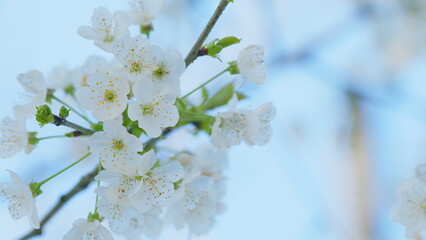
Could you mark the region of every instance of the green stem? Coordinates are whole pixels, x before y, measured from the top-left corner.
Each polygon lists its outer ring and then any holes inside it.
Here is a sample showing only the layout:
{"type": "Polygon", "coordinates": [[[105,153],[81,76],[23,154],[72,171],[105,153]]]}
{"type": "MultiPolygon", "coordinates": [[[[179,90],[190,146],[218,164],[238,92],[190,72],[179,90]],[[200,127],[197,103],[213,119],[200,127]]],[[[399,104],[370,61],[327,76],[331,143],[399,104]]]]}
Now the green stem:
{"type": "MultiPolygon", "coordinates": [[[[96,214],[98,209],[98,203],[99,197],[97,193],[96,195],[95,206],[94,213],[92,214],[96,214]]],[[[99,161],[98,168],[98,175],[99,173],[102,169],[101,161],[99,161]]],[[[98,189],[100,186],[100,182],[98,179],[97,184],[98,189]]]]}
{"type": "Polygon", "coordinates": [[[224,73],[228,71],[228,68],[224,70],[213,77],[193,90],[182,97],[178,99],[182,100],[184,99],[193,93],[202,88],[224,73]]]}
{"type": "Polygon", "coordinates": [[[39,187],[43,185],[43,184],[47,182],[64,172],[75,165],[83,160],[88,157],[91,153],[90,151],[89,153],[88,153],[84,156],[72,164],[67,167],[63,169],[57,173],[51,176],[45,180],[39,183],[39,187]]]}
{"type": "Polygon", "coordinates": [[[59,138],[68,137],[64,135],[58,135],[56,136],[51,136],[39,138],[36,139],[38,140],[42,140],[55,138],[59,138]]]}
{"type": "Polygon", "coordinates": [[[87,118],[87,117],[80,113],[68,104],[56,97],[57,96],[52,95],[52,99],[55,99],[57,101],[70,109],[79,116],[85,120],[90,124],[93,125],[94,123],[87,118]]]}

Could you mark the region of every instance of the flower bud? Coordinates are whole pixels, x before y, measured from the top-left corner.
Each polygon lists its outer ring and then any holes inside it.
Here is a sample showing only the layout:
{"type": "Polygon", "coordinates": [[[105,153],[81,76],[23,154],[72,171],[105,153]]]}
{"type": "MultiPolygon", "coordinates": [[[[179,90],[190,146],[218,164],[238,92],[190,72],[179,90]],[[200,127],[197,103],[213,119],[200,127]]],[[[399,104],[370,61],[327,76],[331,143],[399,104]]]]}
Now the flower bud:
{"type": "Polygon", "coordinates": [[[37,111],[36,116],[36,121],[39,122],[40,127],[42,127],[46,124],[51,123],[54,121],[54,117],[50,108],[48,105],[45,104],[38,107],[36,107],[37,111]]]}
{"type": "Polygon", "coordinates": [[[66,118],[70,115],[69,114],[70,109],[65,108],[67,107],[62,106],[60,109],[59,116],[61,118],[66,118]]]}

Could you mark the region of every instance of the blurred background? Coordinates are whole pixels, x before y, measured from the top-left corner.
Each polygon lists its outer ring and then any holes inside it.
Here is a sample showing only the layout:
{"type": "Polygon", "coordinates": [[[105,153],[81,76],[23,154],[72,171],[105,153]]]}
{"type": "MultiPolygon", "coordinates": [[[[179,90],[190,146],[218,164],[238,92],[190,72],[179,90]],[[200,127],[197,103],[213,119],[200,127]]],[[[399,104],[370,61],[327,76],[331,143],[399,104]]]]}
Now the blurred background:
{"type": "MultiPolygon", "coordinates": [[[[426,97],[424,77],[426,73],[426,0],[237,0],[227,7],[207,41],[231,35],[242,38],[242,42],[223,51],[221,55],[223,62],[203,56],[189,67],[181,79],[183,93],[188,92],[226,67],[226,62],[234,60],[241,49],[251,44],[265,45],[267,66],[269,76],[266,84],[259,86],[249,83],[244,84],[240,90],[251,97],[241,105],[254,107],[271,100],[277,108],[277,115],[273,122],[274,137],[266,147],[240,145],[230,149],[227,192],[224,201],[227,207],[209,234],[192,239],[215,239],[368,240],[404,240],[404,228],[389,219],[389,212],[395,201],[395,189],[403,180],[413,176],[416,165],[426,162],[426,97]]],[[[89,25],[93,9],[102,5],[112,11],[128,9],[127,1],[108,0],[72,1],[37,0],[0,0],[0,92],[0,118],[11,116],[14,104],[21,103],[22,90],[15,76],[34,68],[49,76],[55,66],[64,65],[73,68],[83,64],[88,56],[96,54],[112,60],[112,55],[103,52],[90,41],[76,34],[78,26],[89,25]]],[[[176,48],[185,56],[204,27],[219,1],[165,0],[165,7],[155,22],[151,42],[164,48],[176,48]]],[[[79,158],[81,154],[73,141],[68,139],[42,141],[30,156],[20,153],[9,159],[1,159],[0,182],[9,181],[6,169],[14,170],[26,181],[40,181],[79,158]]],[[[60,239],[71,228],[73,220],[85,216],[92,208],[94,183],[90,188],[74,198],[48,224],[42,236],[33,239],[60,239]]],[[[95,161],[91,158],[44,186],[44,194],[36,199],[40,215],[44,216],[61,194],[67,192],[83,175],[91,170],[95,161]]],[[[16,239],[30,230],[26,219],[12,220],[4,203],[0,208],[0,239],[16,239]]],[[[187,239],[187,230],[177,231],[167,225],[160,239],[187,239]]],[[[212,92],[222,86],[224,81],[241,80],[227,75],[208,85],[212,92]]],[[[39,136],[55,135],[67,129],[47,126],[40,131],[39,136]]],[[[27,123],[28,130],[39,130],[37,124],[27,123]]]]}

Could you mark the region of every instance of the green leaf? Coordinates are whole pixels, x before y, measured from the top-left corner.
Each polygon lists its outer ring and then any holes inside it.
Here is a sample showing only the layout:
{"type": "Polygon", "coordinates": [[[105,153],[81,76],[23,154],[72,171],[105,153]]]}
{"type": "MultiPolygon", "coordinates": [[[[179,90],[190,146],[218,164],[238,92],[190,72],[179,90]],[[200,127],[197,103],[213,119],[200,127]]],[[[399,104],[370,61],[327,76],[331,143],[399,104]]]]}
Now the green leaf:
{"type": "Polygon", "coordinates": [[[234,44],[240,43],[241,39],[239,39],[233,36],[229,36],[231,37],[226,37],[219,40],[216,44],[217,45],[222,46],[220,47],[225,48],[234,44]]]}
{"type": "Polygon", "coordinates": [[[127,128],[131,127],[131,126],[133,122],[128,116],[128,105],[125,110],[122,114],[123,118],[123,126],[125,126],[127,128]]]}
{"type": "Polygon", "coordinates": [[[231,83],[225,86],[221,89],[208,100],[204,106],[204,109],[208,110],[216,108],[224,105],[228,103],[228,101],[232,98],[234,91],[233,84],[231,83]]]}
{"type": "Polygon", "coordinates": [[[103,131],[103,125],[100,123],[96,124],[91,124],[92,131],[93,130],[97,132],[100,131],[103,131]]]}
{"type": "Polygon", "coordinates": [[[233,36],[229,36],[221,39],[215,39],[213,40],[209,43],[203,46],[202,49],[206,50],[208,55],[212,57],[220,59],[218,55],[223,49],[230,46],[240,42],[241,40],[233,36]]]}
{"type": "Polygon", "coordinates": [[[233,3],[234,3],[234,0],[227,0],[228,2],[233,3]]]}
{"type": "Polygon", "coordinates": [[[131,126],[130,129],[130,133],[135,136],[139,138],[142,134],[144,132],[138,125],[138,121],[134,121],[131,126]]]}

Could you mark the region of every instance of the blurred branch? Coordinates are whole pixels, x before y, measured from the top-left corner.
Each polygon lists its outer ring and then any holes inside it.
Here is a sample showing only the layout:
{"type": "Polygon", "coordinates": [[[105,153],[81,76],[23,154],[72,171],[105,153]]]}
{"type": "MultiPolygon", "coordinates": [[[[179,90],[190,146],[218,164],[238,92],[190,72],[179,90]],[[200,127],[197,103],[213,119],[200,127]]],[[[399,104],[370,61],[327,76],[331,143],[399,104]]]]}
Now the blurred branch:
{"type": "Polygon", "coordinates": [[[367,136],[365,135],[364,122],[360,100],[358,96],[348,93],[351,104],[352,120],[352,134],[351,138],[352,156],[355,167],[355,177],[356,185],[355,185],[358,198],[356,202],[357,204],[358,222],[358,239],[371,239],[372,235],[370,207],[371,207],[370,190],[369,186],[372,184],[370,175],[371,161],[367,147],[367,136]]]}
{"type": "Polygon", "coordinates": [[[185,59],[186,67],[187,67],[198,57],[198,53],[201,48],[202,45],[208,36],[214,26],[224,10],[229,3],[228,0],[221,0],[217,8],[207,24],[202,32],[194,45],[188,54],[185,59]]]}

